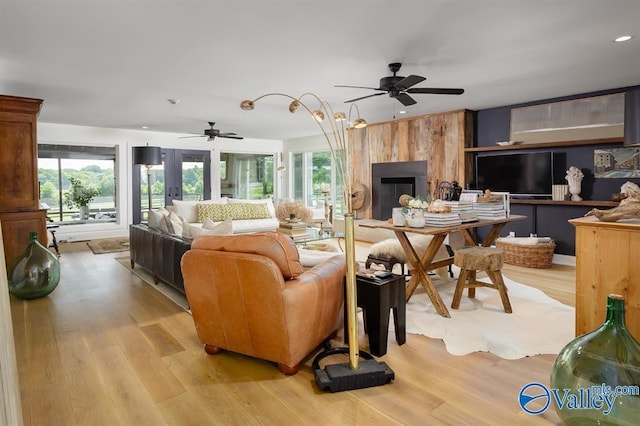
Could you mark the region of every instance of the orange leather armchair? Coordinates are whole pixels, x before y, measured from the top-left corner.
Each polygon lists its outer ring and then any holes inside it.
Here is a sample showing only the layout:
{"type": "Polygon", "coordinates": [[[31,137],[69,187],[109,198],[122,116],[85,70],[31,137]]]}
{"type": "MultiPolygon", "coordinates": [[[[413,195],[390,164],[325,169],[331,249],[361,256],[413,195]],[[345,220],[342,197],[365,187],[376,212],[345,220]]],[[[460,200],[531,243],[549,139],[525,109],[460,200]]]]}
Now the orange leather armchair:
{"type": "Polygon", "coordinates": [[[344,296],[343,279],[346,274],[344,256],[332,257],[325,262],[305,271],[300,263],[297,248],[290,238],[276,232],[259,233],[230,236],[208,236],[195,239],[190,250],[185,253],[181,262],[185,290],[192,313],[199,340],[204,344],[206,353],[214,354],[227,350],[248,355],[278,363],[279,370],[285,374],[295,374],[306,357],[341,326],[342,309],[344,296]]]}

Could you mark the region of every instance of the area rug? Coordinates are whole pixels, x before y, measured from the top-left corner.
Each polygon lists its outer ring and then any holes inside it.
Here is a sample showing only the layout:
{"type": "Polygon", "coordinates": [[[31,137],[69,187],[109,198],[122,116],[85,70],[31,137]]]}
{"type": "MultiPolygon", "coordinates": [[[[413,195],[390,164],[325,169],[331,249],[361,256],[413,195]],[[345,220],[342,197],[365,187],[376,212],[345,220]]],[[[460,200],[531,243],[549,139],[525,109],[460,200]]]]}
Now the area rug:
{"type": "Polygon", "coordinates": [[[127,268],[131,272],[140,278],[154,289],[158,291],[189,313],[190,309],[185,295],[180,292],[171,286],[161,281],[157,284],[154,283],[152,275],[138,264],[131,270],[129,257],[119,257],[115,259],[118,263],[127,268]]]}
{"type": "MultiPolygon", "coordinates": [[[[510,315],[504,312],[500,297],[496,290],[477,288],[475,299],[469,299],[465,290],[458,310],[450,308],[455,288],[455,281],[434,280],[440,294],[452,317],[447,319],[436,313],[421,285],[416,291],[407,304],[407,332],[443,340],[449,353],[456,355],[462,355],[479,351],[489,352],[505,359],[516,359],[539,354],[557,354],[564,346],[575,338],[575,309],[547,296],[544,292],[504,277],[513,311],[510,315]]],[[[488,282],[488,278],[479,279],[488,282]]]]}
{"type": "Polygon", "coordinates": [[[129,239],[126,237],[121,238],[112,238],[95,240],[87,242],[87,244],[94,254],[101,254],[119,252],[125,251],[129,251],[130,247],[129,239]]]}

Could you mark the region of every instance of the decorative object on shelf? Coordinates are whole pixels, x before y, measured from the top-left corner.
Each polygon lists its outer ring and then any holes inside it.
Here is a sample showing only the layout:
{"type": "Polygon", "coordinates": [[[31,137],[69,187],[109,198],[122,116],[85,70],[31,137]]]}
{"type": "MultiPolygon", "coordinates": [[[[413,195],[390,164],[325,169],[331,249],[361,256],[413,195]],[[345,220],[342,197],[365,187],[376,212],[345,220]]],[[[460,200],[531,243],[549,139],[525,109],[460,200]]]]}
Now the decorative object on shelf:
{"type": "Polygon", "coordinates": [[[148,204],[149,213],[152,209],[152,195],[151,172],[153,165],[158,165],[162,164],[162,154],[161,147],[149,146],[147,142],[147,146],[133,147],[133,161],[134,165],[144,165],[147,170],[147,182],[148,204]]]}
{"type": "Polygon", "coordinates": [[[622,185],[620,193],[624,194],[625,198],[621,200],[618,206],[607,210],[602,210],[595,208],[586,213],[585,216],[595,215],[600,221],[609,222],[616,222],[622,219],[636,219],[640,218],[640,187],[635,183],[627,181],[626,183],[622,185]]]}
{"type": "Polygon", "coordinates": [[[89,218],[89,205],[97,195],[101,194],[101,188],[97,188],[90,186],[86,186],[78,179],[71,177],[69,179],[71,186],[69,191],[64,194],[65,203],[70,209],[79,208],[79,216],[80,220],[85,220],[89,218]]]}
{"type": "Polygon", "coordinates": [[[554,184],[552,187],[552,200],[557,201],[564,201],[568,193],[568,185],[554,184]]]}
{"type": "Polygon", "coordinates": [[[352,189],[351,198],[352,196],[352,206],[356,219],[358,218],[357,215],[358,211],[365,209],[370,205],[371,201],[371,192],[365,184],[361,183],[354,183],[352,189]]]}
{"type": "Polygon", "coordinates": [[[581,191],[581,183],[584,176],[583,172],[579,168],[575,166],[571,166],[567,171],[565,179],[567,180],[572,201],[581,201],[582,199],[579,195],[581,191]]]}
{"type": "Polygon", "coordinates": [[[567,424],[636,424],[640,416],[640,395],[618,393],[624,389],[637,391],[640,380],[640,345],[627,330],[625,322],[625,299],[618,295],[608,295],[607,300],[607,312],[604,324],[595,330],[578,337],[563,348],[556,359],[552,370],[550,384],[552,389],[557,389],[559,401],[550,396],[555,402],[554,406],[561,420],[567,424]],[[589,401],[583,400],[579,407],[574,403],[582,396],[591,395],[589,401]],[[587,403],[592,403],[599,400],[598,407],[593,405],[587,410],[587,403]]]}
{"type": "Polygon", "coordinates": [[[355,102],[350,105],[349,114],[342,112],[334,113],[329,104],[312,93],[306,93],[297,98],[281,93],[267,93],[253,100],[243,100],[239,107],[244,110],[254,110],[256,102],[265,97],[276,96],[290,99],[289,112],[294,113],[301,108],[314,118],[327,142],[337,174],[337,181],[343,190],[344,202],[345,257],[346,261],[346,307],[348,336],[351,336],[348,348],[338,348],[325,350],[315,357],[313,364],[316,382],[323,391],[328,387],[338,391],[382,385],[390,382],[394,377],[394,373],[386,364],[375,361],[367,352],[359,352],[357,318],[357,303],[355,245],[355,234],[354,213],[352,201],[353,187],[352,176],[353,170],[348,148],[348,140],[345,131],[345,120],[351,121],[351,113],[355,108],[358,118],[351,122],[354,129],[366,128],[367,122],[359,116],[359,110],[355,102]],[[320,369],[319,361],[327,356],[349,352],[349,363],[326,366],[325,369],[320,369]],[[310,97],[312,102],[317,103],[317,108],[312,110],[301,100],[305,97],[310,97]],[[360,367],[360,355],[366,358],[360,367]],[[329,120],[323,121],[326,116],[329,120]]]}
{"type": "Polygon", "coordinates": [[[312,211],[299,201],[287,200],[283,200],[277,204],[275,210],[276,216],[281,222],[290,221],[300,221],[304,223],[308,223],[311,222],[312,216],[312,211]]]}
{"type": "Polygon", "coordinates": [[[52,292],[58,285],[60,278],[60,266],[57,257],[40,243],[36,232],[31,232],[29,244],[12,260],[8,266],[9,292],[20,299],[27,300],[39,298],[46,296],[52,292]]]}

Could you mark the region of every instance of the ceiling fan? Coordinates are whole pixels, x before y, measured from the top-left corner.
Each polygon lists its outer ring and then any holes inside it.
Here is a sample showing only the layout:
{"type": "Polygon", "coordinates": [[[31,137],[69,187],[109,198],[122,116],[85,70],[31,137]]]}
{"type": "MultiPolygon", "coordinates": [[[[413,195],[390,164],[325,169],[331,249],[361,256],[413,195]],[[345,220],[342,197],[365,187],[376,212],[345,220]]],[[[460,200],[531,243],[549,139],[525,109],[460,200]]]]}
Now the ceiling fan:
{"type": "Polygon", "coordinates": [[[357,86],[337,85],[334,87],[359,88],[368,89],[380,91],[381,92],[369,95],[345,101],[347,103],[358,101],[363,99],[388,93],[390,97],[396,99],[406,106],[412,105],[418,103],[408,94],[435,94],[458,95],[464,93],[464,89],[454,88],[413,88],[411,87],[425,80],[425,77],[414,75],[409,75],[408,77],[398,76],[396,74],[401,68],[402,63],[392,63],[387,66],[394,75],[385,77],[380,79],[378,88],[357,86]]]}
{"type": "Polygon", "coordinates": [[[204,137],[208,137],[208,141],[214,140],[216,137],[234,139],[243,139],[243,137],[239,136],[235,133],[221,133],[219,129],[214,128],[216,122],[208,122],[210,128],[203,131],[203,135],[191,136],[185,136],[180,138],[204,137]]]}

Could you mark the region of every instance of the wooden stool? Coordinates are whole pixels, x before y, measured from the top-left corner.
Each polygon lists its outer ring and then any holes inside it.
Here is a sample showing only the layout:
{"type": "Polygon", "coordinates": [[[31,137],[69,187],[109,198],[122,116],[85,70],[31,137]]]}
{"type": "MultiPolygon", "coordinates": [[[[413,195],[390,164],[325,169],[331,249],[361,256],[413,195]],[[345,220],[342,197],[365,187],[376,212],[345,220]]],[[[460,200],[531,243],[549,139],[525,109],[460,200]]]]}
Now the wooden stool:
{"type": "Polygon", "coordinates": [[[454,295],[451,306],[455,310],[459,307],[460,301],[464,288],[468,288],[468,297],[475,298],[475,287],[487,287],[495,289],[499,291],[505,313],[513,313],[501,272],[503,261],[503,251],[498,249],[489,247],[465,247],[455,251],[454,260],[454,264],[461,268],[454,295]],[[476,280],[476,271],[482,271],[486,272],[492,283],[485,283],[476,280]]]}

